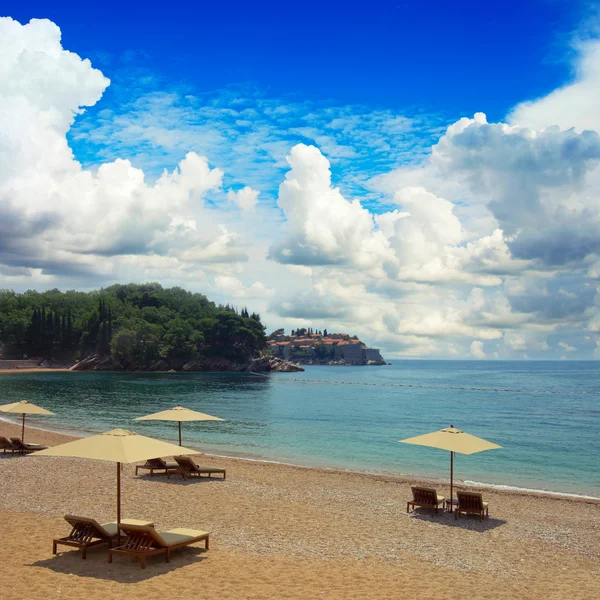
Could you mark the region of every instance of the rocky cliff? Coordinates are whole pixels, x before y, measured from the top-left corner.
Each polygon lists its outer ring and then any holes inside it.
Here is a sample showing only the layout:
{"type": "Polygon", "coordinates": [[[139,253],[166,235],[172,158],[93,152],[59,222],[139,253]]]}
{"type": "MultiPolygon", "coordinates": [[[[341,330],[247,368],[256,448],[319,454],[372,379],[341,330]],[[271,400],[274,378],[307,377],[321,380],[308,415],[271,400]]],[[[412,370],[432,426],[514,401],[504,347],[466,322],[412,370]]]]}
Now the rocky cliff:
{"type": "Polygon", "coordinates": [[[271,356],[263,355],[246,362],[235,362],[222,358],[201,357],[185,363],[176,365],[171,364],[164,360],[155,361],[149,365],[141,362],[124,364],[110,356],[100,356],[96,354],[92,354],[71,367],[71,370],[80,371],[123,371],[168,372],[172,371],[179,372],[291,372],[304,371],[303,368],[285,360],[271,356]]]}

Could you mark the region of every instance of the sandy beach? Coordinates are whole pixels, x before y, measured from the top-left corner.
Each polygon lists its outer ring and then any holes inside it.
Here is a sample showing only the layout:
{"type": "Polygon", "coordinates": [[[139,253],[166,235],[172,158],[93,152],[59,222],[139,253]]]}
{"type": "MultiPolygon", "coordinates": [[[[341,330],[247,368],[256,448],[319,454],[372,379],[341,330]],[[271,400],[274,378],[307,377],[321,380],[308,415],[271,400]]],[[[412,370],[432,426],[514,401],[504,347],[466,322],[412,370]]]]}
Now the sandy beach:
{"type": "MultiPolygon", "coordinates": [[[[75,550],[52,556],[51,538],[67,534],[70,529],[62,517],[67,513],[91,516],[102,522],[115,520],[115,466],[109,463],[76,459],[0,456],[0,530],[5,548],[0,587],[9,596],[29,599],[74,598],[154,598],[176,594],[182,599],[199,597],[231,599],[300,598],[431,598],[445,596],[484,598],[591,598],[600,596],[600,501],[586,500],[482,490],[490,506],[490,518],[481,523],[475,516],[456,520],[452,514],[405,513],[410,482],[397,478],[203,456],[200,463],[227,467],[227,481],[134,476],[134,465],[123,467],[123,517],[153,520],[158,528],[189,527],[211,531],[211,549],[206,552],[199,546],[177,551],[169,564],[154,556],[144,571],[134,559],[119,557],[110,565],[103,547],[91,549],[83,562],[75,550]]],[[[71,438],[58,434],[28,428],[27,441],[55,445],[71,438]]],[[[20,435],[20,427],[0,422],[0,435],[20,435]]],[[[438,492],[447,496],[449,489],[438,485],[438,492]]]]}
{"type": "Polygon", "coordinates": [[[63,372],[70,372],[77,373],[77,371],[72,371],[68,368],[60,368],[38,367],[34,367],[30,368],[16,368],[0,369],[0,375],[7,375],[16,374],[20,375],[34,373],[63,372]]]}

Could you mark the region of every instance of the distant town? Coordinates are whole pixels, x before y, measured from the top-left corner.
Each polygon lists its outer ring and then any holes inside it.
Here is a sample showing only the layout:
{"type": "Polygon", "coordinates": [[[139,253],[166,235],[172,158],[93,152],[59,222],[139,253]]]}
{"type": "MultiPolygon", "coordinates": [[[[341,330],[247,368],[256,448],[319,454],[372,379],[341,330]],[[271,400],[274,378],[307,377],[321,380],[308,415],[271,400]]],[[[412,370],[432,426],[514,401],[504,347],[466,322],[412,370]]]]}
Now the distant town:
{"type": "Polygon", "coordinates": [[[325,329],[321,331],[314,331],[310,328],[299,328],[286,335],[284,329],[278,329],[269,335],[267,341],[268,347],[275,356],[293,362],[302,364],[353,365],[386,365],[385,361],[381,355],[379,349],[370,348],[357,337],[342,333],[330,333],[325,329]]]}

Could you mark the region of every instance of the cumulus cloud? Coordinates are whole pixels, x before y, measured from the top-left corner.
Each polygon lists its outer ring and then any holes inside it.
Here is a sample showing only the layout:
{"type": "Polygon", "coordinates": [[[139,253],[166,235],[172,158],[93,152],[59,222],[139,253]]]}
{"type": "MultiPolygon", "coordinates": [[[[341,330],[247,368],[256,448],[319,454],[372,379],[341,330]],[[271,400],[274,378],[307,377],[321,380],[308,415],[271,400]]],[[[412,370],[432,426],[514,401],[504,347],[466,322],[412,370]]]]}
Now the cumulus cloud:
{"type": "Polygon", "coordinates": [[[9,266],[43,270],[45,274],[64,275],[100,274],[105,269],[104,258],[149,255],[167,256],[187,264],[184,270],[191,270],[191,263],[228,263],[247,259],[240,237],[217,222],[217,217],[204,207],[203,199],[209,191],[220,190],[223,174],[220,169],[210,167],[205,157],[190,152],[172,172],[164,172],[153,185],[147,182],[144,172],[124,158],[100,165],[96,170],[85,169],[75,160],[67,142],[66,134],[76,115],[99,100],[110,82],[87,60],[61,48],[59,28],[48,20],[33,20],[26,26],[4,17],[0,22],[0,232],[0,261],[9,266]]]}
{"type": "Polygon", "coordinates": [[[470,353],[473,358],[478,359],[486,359],[486,354],[484,350],[483,342],[478,340],[473,340],[470,346],[470,353]]]}
{"type": "Polygon", "coordinates": [[[594,189],[588,189],[589,176],[596,168],[600,159],[600,135],[594,131],[577,132],[552,127],[538,131],[500,123],[488,124],[484,115],[479,113],[472,119],[463,119],[451,126],[432,151],[432,161],[443,172],[465,176],[471,193],[485,202],[505,234],[507,243],[515,257],[522,259],[537,259],[550,266],[581,260],[599,250],[600,199],[594,189]]]}
{"type": "Polygon", "coordinates": [[[253,211],[257,205],[260,192],[246,185],[245,187],[237,191],[229,190],[228,195],[229,200],[233,202],[243,211],[253,211]]]}
{"type": "Polygon", "coordinates": [[[373,215],[356,200],[350,201],[343,197],[339,189],[332,185],[330,163],[316,147],[297,144],[291,151],[287,159],[290,169],[279,189],[278,205],[286,216],[285,238],[270,249],[270,256],[275,260],[282,263],[306,265],[350,265],[360,268],[378,268],[391,254],[388,243],[382,232],[376,231],[373,215]]]}

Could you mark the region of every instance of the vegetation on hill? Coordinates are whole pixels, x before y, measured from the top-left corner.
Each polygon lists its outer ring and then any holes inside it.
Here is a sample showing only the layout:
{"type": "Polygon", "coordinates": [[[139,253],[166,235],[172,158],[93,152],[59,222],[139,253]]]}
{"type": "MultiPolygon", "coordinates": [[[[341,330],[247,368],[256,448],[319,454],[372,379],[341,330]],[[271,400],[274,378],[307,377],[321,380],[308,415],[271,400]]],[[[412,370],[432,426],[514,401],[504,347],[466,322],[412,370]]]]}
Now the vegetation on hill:
{"type": "Polygon", "coordinates": [[[104,356],[111,356],[122,364],[150,365],[161,360],[176,369],[188,361],[201,358],[221,358],[233,361],[248,361],[267,346],[264,328],[258,314],[249,314],[245,308],[240,311],[230,306],[217,306],[202,294],[192,293],[178,287],[166,289],[156,283],[140,284],[116,285],[100,290],[87,293],[74,291],[62,292],[56,289],[44,292],[28,291],[21,294],[8,290],[0,290],[0,350],[6,358],[36,357],[51,360],[81,359],[94,353],[104,356]]]}

